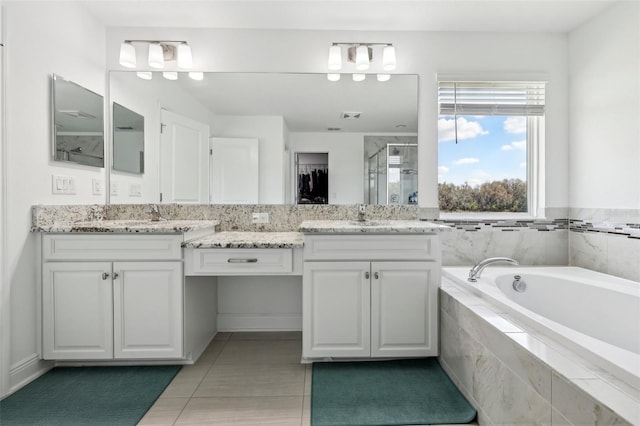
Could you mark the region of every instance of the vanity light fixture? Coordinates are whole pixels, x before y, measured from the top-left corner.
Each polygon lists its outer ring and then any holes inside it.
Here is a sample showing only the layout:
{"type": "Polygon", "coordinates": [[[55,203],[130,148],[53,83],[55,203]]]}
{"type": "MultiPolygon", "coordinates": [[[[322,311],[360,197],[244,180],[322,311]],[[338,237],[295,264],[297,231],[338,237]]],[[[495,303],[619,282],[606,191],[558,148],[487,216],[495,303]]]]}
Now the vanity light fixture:
{"type": "Polygon", "coordinates": [[[140,78],[144,80],[151,80],[152,78],[152,72],[148,71],[140,71],[135,73],[140,78]]]}
{"type": "Polygon", "coordinates": [[[188,74],[190,78],[197,81],[201,81],[204,79],[204,75],[203,72],[189,72],[188,74]]]}
{"type": "MultiPolygon", "coordinates": [[[[145,45],[148,47],[147,54],[147,63],[149,67],[156,69],[165,69],[165,66],[173,62],[178,68],[188,70],[193,67],[193,62],[192,49],[185,40],[124,40],[120,47],[119,63],[123,66],[129,68],[136,68],[137,64],[137,58],[136,45],[145,45]]],[[[201,73],[190,73],[190,77],[194,79],[202,79],[201,73]]],[[[138,74],[139,77],[149,79],[147,74],[138,74]]],[[[167,78],[175,80],[173,74],[169,74],[167,78]]],[[[176,71],[167,71],[174,74],[176,71]]]]}
{"type": "MultiPolygon", "coordinates": [[[[328,66],[329,73],[327,75],[328,81],[338,81],[340,75],[336,72],[342,70],[343,64],[342,51],[341,46],[347,47],[347,61],[355,64],[356,73],[352,75],[354,81],[363,81],[367,76],[361,72],[370,69],[371,65],[374,61],[374,49],[381,49],[381,51],[377,51],[376,55],[380,55],[381,59],[381,66],[384,71],[391,71],[395,69],[397,64],[395,48],[391,43],[365,43],[343,42],[333,42],[329,49],[328,66]]],[[[383,82],[389,80],[391,76],[387,73],[377,75],[377,80],[383,82]]]]}
{"type": "Polygon", "coordinates": [[[135,68],[137,64],[136,63],[136,53],[135,48],[130,41],[124,41],[121,45],[120,51],[119,62],[123,66],[130,68],[135,68]]]}
{"type": "Polygon", "coordinates": [[[169,80],[177,80],[178,78],[178,73],[175,71],[164,71],[162,74],[164,78],[168,79],[169,80]]]}

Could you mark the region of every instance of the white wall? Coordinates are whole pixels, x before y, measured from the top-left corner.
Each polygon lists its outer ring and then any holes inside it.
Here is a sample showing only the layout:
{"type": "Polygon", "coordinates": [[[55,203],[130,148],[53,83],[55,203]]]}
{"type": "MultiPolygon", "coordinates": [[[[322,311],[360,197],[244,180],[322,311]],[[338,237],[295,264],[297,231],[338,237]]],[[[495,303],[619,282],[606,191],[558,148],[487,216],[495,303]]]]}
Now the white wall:
{"type": "Polygon", "coordinates": [[[145,172],[141,175],[115,171],[111,170],[111,184],[115,183],[118,188],[118,195],[111,195],[110,203],[159,203],[160,185],[159,172],[160,152],[160,125],[161,108],[166,109],[195,121],[209,125],[214,114],[195,99],[189,96],[172,81],[157,77],[148,81],[141,80],[133,72],[111,72],[109,76],[109,88],[111,101],[116,102],[144,116],[145,120],[144,128],[145,132],[145,172]],[[129,197],[129,187],[132,183],[142,185],[142,197],[129,197]]]}
{"type": "Polygon", "coordinates": [[[211,132],[213,137],[248,138],[259,138],[259,204],[282,204],[285,200],[283,184],[285,177],[283,158],[285,144],[284,139],[284,131],[285,127],[283,117],[267,116],[224,116],[218,115],[211,118],[211,132]]]}
{"type": "Polygon", "coordinates": [[[320,153],[327,152],[329,156],[329,204],[346,204],[363,203],[364,167],[363,158],[364,142],[364,134],[358,133],[298,132],[289,132],[289,146],[292,153],[292,158],[295,162],[295,153],[299,152],[320,153]]]}
{"type": "Polygon", "coordinates": [[[640,2],[628,1],[616,5],[569,34],[570,60],[570,139],[569,152],[570,188],[569,206],[576,208],[603,208],[640,209],[640,2]]]}
{"type": "Polygon", "coordinates": [[[103,179],[103,169],[52,162],[50,158],[51,115],[50,104],[50,76],[54,72],[100,94],[105,94],[105,30],[79,3],[13,2],[4,5],[6,40],[6,133],[7,177],[6,202],[8,207],[6,243],[10,250],[7,255],[7,264],[11,307],[10,344],[10,363],[11,367],[10,386],[14,386],[38,370],[39,344],[37,337],[39,308],[37,301],[36,235],[29,232],[31,221],[30,211],[33,204],[104,203],[105,196],[91,196],[91,178],[103,179]],[[51,177],[53,173],[74,176],[77,181],[77,196],[51,195],[51,177]]]}
{"type": "MultiPolygon", "coordinates": [[[[123,39],[185,39],[192,46],[195,69],[206,71],[235,72],[326,72],[327,51],[332,41],[373,40],[394,43],[398,57],[398,66],[395,72],[402,74],[417,74],[419,78],[419,177],[420,205],[424,207],[437,207],[437,89],[436,73],[441,72],[472,72],[527,73],[544,73],[549,76],[546,123],[547,137],[546,162],[547,176],[544,207],[566,207],[568,198],[568,59],[567,34],[404,32],[375,32],[254,30],[127,28],[109,28],[107,32],[107,59],[109,69],[123,69],[118,63],[119,46],[123,39]]],[[[370,72],[376,73],[380,63],[375,63],[370,72]]]]}

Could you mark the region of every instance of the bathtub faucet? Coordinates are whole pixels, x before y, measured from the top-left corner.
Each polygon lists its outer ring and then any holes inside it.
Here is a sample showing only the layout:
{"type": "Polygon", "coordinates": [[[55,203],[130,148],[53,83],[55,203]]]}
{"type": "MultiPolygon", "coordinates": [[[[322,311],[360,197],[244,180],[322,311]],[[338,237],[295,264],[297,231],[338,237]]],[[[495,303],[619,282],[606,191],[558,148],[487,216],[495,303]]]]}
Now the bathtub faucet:
{"type": "Polygon", "coordinates": [[[475,282],[479,279],[484,268],[491,264],[496,263],[504,262],[509,263],[513,265],[519,265],[518,261],[510,258],[504,257],[494,257],[482,260],[472,267],[469,273],[468,280],[470,282],[475,282]]]}

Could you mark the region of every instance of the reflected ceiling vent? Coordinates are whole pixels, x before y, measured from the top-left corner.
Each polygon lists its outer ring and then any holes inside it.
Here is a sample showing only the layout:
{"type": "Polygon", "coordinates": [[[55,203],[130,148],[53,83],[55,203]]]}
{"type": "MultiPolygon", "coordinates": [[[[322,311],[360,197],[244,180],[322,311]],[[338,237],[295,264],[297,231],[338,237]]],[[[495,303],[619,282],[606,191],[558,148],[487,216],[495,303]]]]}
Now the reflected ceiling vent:
{"type": "Polygon", "coordinates": [[[327,130],[330,131],[337,132],[335,131],[340,131],[341,129],[342,128],[334,127],[328,127],[327,130]]]}
{"type": "Polygon", "coordinates": [[[361,116],[362,112],[342,112],[340,116],[341,119],[359,119],[361,116]]]}

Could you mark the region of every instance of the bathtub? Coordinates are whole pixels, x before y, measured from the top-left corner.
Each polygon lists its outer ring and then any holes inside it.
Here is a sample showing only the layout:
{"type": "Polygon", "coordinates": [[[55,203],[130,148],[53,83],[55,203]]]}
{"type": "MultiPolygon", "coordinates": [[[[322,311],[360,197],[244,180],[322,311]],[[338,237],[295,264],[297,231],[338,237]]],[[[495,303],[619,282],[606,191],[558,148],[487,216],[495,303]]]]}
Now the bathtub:
{"type": "Polygon", "coordinates": [[[554,340],[583,358],[636,388],[640,388],[640,283],[576,267],[495,267],[491,266],[482,271],[482,278],[475,283],[468,282],[467,278],[470,267],[443,267],[443,275],[484,298],[527,327],[530,327],[554,340]],[[521,293],[513,289],[514,275],[519,275],[526,288],[521,293]]]}

